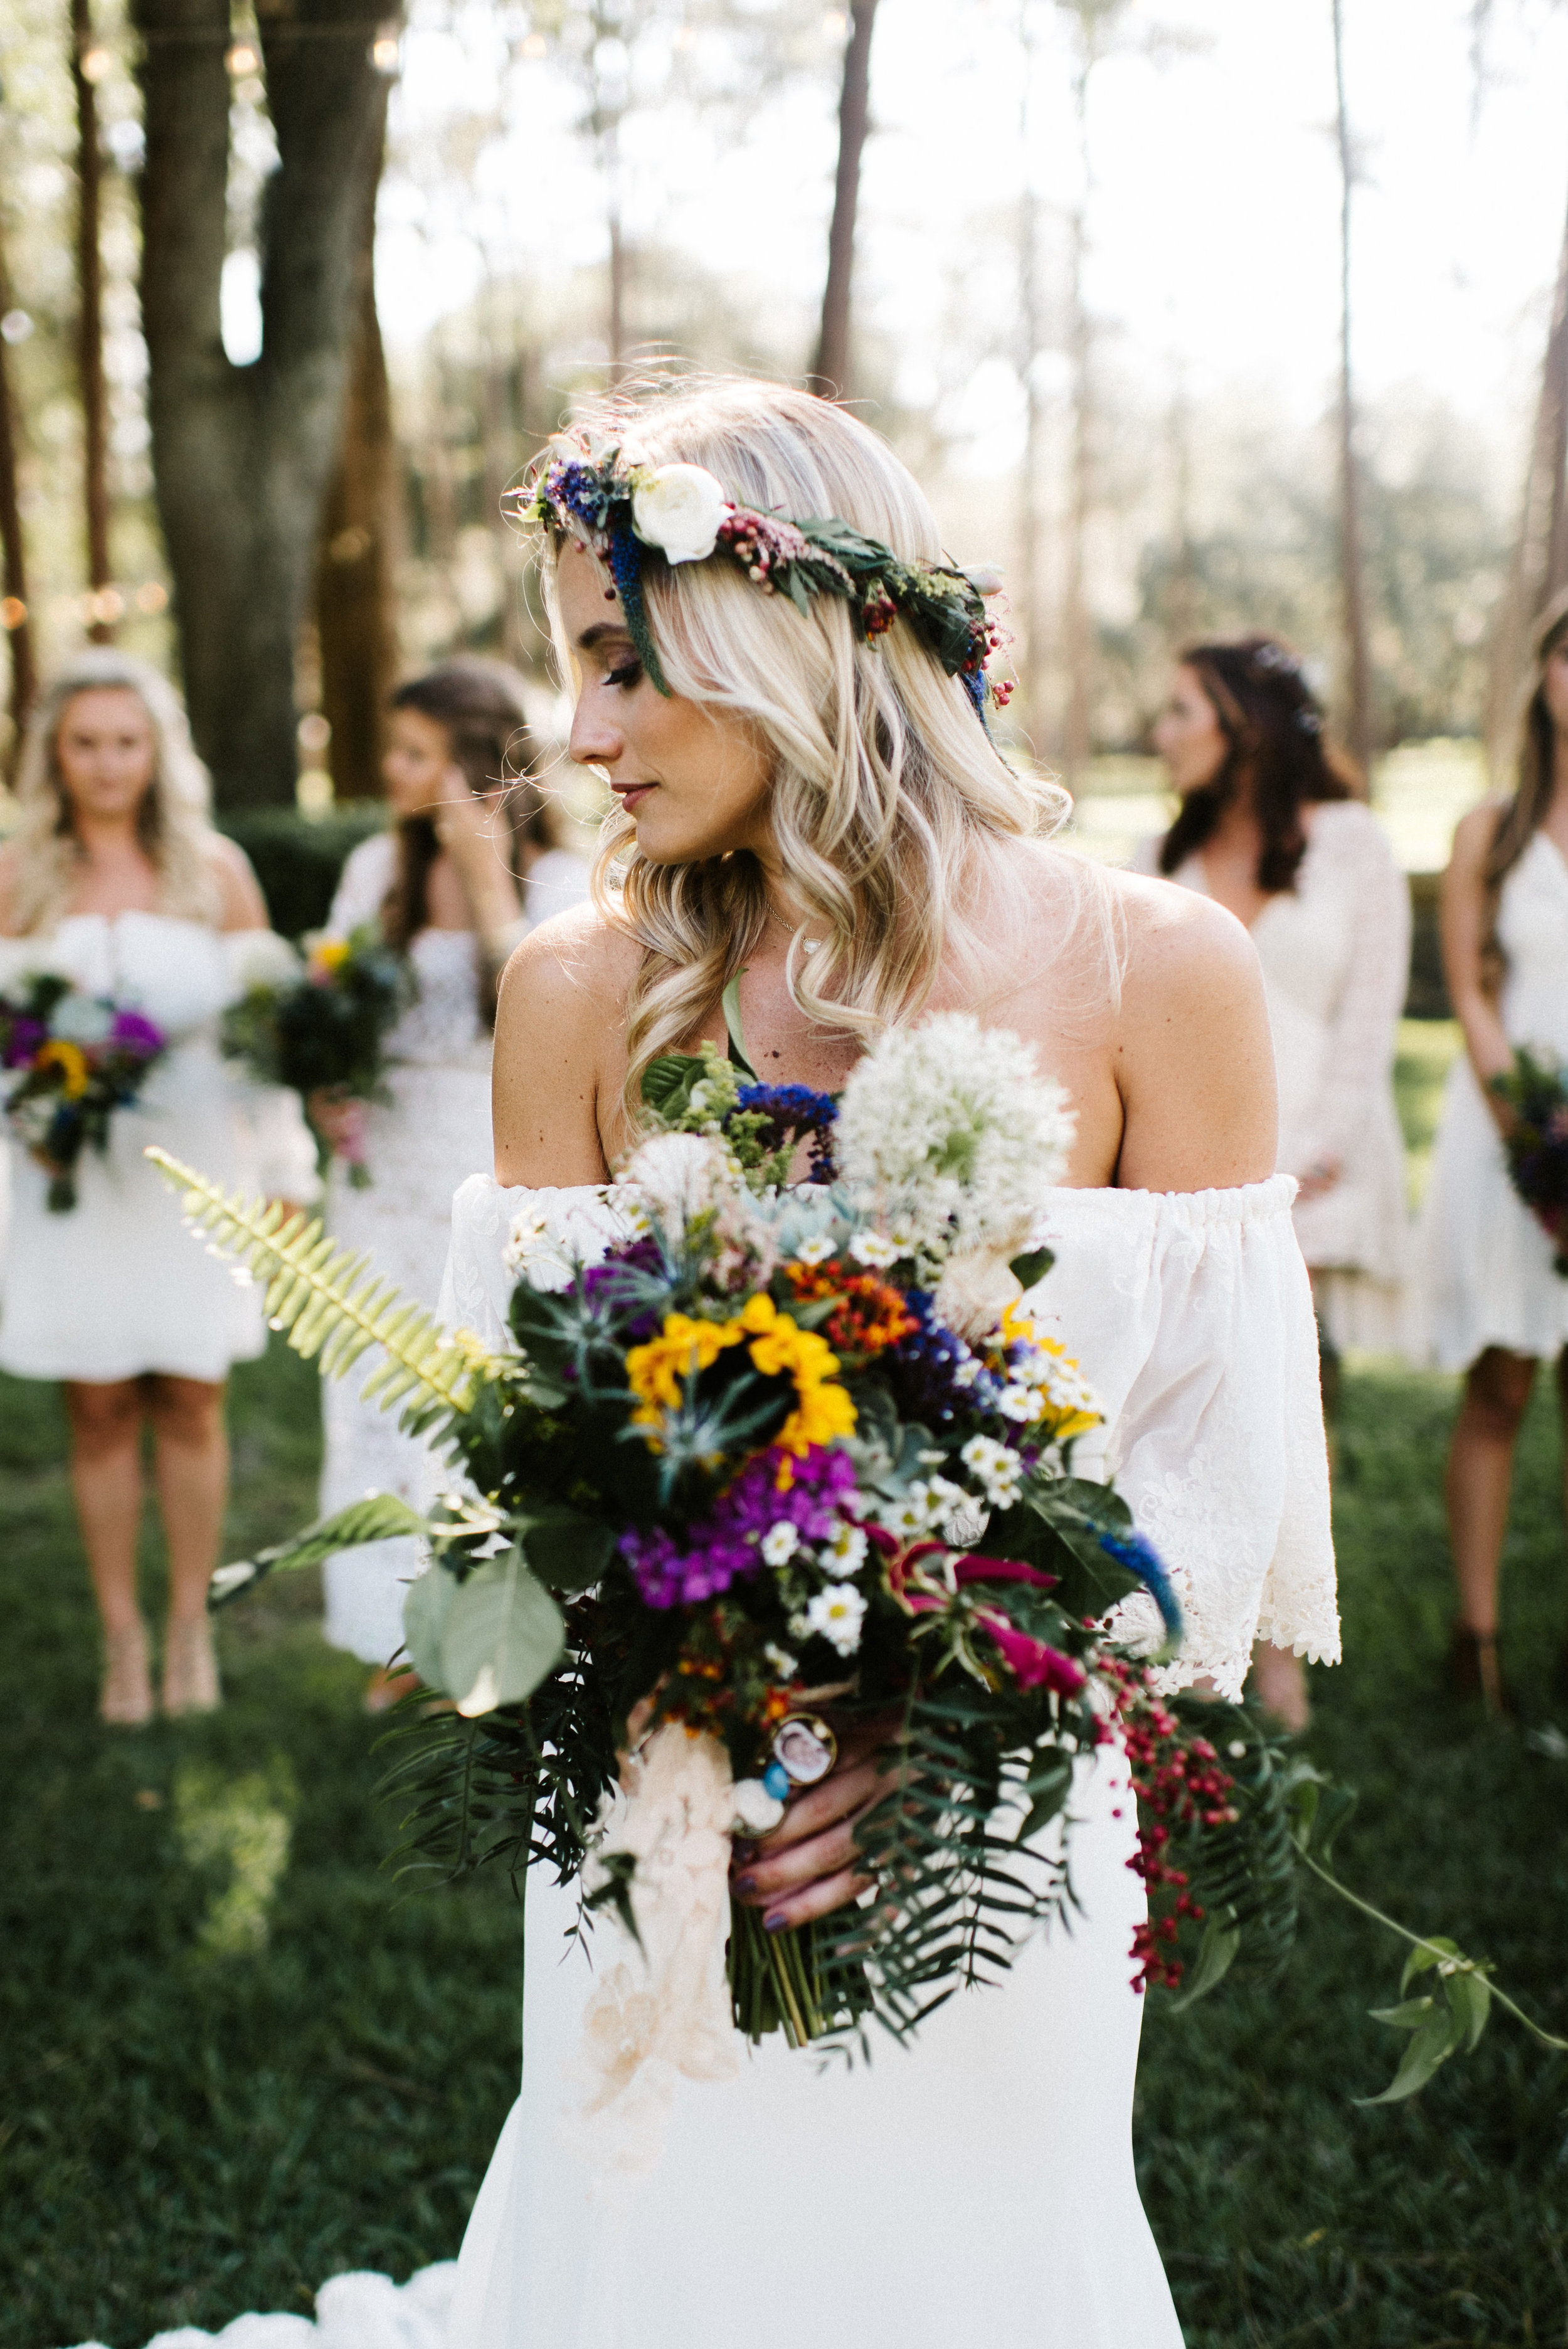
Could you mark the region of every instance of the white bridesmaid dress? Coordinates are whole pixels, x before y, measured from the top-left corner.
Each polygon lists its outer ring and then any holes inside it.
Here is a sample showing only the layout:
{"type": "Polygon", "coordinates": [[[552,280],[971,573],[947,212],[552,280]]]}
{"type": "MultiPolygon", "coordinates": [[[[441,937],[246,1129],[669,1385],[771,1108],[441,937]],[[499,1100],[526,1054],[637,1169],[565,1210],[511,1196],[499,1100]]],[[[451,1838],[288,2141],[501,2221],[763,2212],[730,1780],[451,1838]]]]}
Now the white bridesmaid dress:
{"type": "MultiPolygon", "coordinates": [[[[476,940],[470,933],[426,927],[408,947],[419,995],[387,1040],[389,1104],[371,1104],[366,1115],[366,1158],[373,1183],[356,1190],[335,1162],[329,1171],[325,1222],[333,1236],[351,1248],[366,1251],[406,1296],[435,1308],[447,1251],[453,1192],[468,1176],[491,1167],[490,1033],[481,1010],[476,940]]],[[[375,1490],[394,1493],[418,1506],[429,1497],[427,1448],[399,1432],[396,1416],[362,1403],[360,1390],[381,1357],[377,1350],[349,1380],[323,1382],[325,1447],[319,1507],[329,1514],[375,1490]]],[[[325,1638],[369,1663],[387,1664],[402,1645],[402,1600],[418,1562],[415,1542],[400,1538],[339,1554],[325,1566],[325,1638]]],[[[395,874],[395,836],[385,832],[360,844],[347,859],[327,924],[327,935],[340,937],[379,915],[395,874]]],[[[530,927],[586,896],[589,876],[581,858],[552,851],[537,861],[525,884],[524,925],[530,927]]]]}
{"type": "MultiPolygon", "coordinates": [[[[1135,1815],[1119,1760],[1082,1768],[1074,1803],[1073,1881],[1081,1909],[1028,1946],[1004,1988],[961,1994],[932,2018],[911,2050],[880,2044],[870,2066],[831,2067],[774,2039],[748,2054],[731,2081],[678,2080],[665,2153],[629,2199],[606,2191],[580,2150],[573,2074],[595,1941],[568,1942],[579,1915],[575,1893],[532,1871],[526,1896],[522,2084],[465,2235],[447,2341],[454,2349],[729,2349],[739,2330],[752,2349],[799,2349],[803,2339],[854,2340],[859,2348],[1179,2349],[1181,2330],[1134,2182],[1130,2121],[1141,2013],[1129,1951],[1143,1894],[1130,1868],[1135,1815]]],[[[1177,1678],[1205,1672],[1237,1695],[1258,1635],[1326,1661],[1339,1654],[1313,1303],[1289,1215],[1294,1184],[1278,1177],[1241,1190],[1189,1195],[1062,1190],[1053,1194],[1046,1233],[1058,1257],[1030,1309],[1080,1360],[1105,1403],[1106,1432],[1078,1457],[1085,1474],[1111,1473],[1181,1587],[1189,1630],[1177,1678]]],[[[481,1176],[458,1193],[443,1318],[501,1344],[510,1285],[500,1250],[513,1216],[531,1201],[563,1220],[593,1193],[504,1191],[481,1176]]]]}
{"type": "Polygon", "coordinates": [[[77,1206],[59,1215],[46,1209],[47,1175],[8,1137],[12,1195],[0,1323],[0,1368],[24,1377],[110,1382],[154,1371],[219,1382],[235,1361],[260,1356],[267,1340],[259,1289],[240,1286],[228,1268],[191,1241],[176,1197],[142,1154],[153,1143],[228,1187],[305,1201],[317,1190],[315,1150],[294,1093],[246,1082],[218,1053],[217,1018],[241,992],[264,932],[220,933],[200,923],[134,910],[110,918],[95,914],[66,917],[47,937],[0,941],[0,987],[10,988],[40,968],[60,972],[85,989],[140,1009],[168,1034],[171,1047],[148,1077],[137,1104],[114,1113],[105,1157],[89,1149],[77,1164],[77,1206]]]}
{"type": "MultiPolygon", "coordinates": [[[[1391,1083],[1398,1022],[1408,990],[1411,929],[1408,886],[1379,823],[1366,805],[1350,801],[1317,804],[1307,811],[1308,842],[1292,889],[1271,896],[1250,926],[1264,976],[1279,1093],[1278,1168],[1300,1179],[1319,1158],[1336,1157],[1343,1169],[1330,1190],[1295,1206],[1295,1222],[1324,1327],[1335,1345],[1387,1352],[1402,1344],[1408,1251],[1404,1146],[1391,1083]]],[[[1181,886],[1210,895],[1202,854],[1193,854],[1170,877],[1181,886]]],[[[1133,868],[1158,876],[1160,840],[1141,843],[1133,868]]]]}
{"type": "MultiPolygon", "coordinates": [[[[1449,1371],[1464,1371],[1485,1348],[1495,1346],[1534,1358],[1552,1358],[1568,1344],[1568,1281],[1553,1271],[1553,1242],[1512,1189],[1501,1138],[1467,1055],[1461,1052],[1449,1071],[1417,1237],[1414,1313],[1418,1348],[1431,1363],[1449,1371]]],[[[1568,1063],[1568,862],[1547,834],[1538,831],[1500,891],[1496,934],[1507,963],[1499,1009],[1505,1035],[1548,1062],[1568,1063]]]]}

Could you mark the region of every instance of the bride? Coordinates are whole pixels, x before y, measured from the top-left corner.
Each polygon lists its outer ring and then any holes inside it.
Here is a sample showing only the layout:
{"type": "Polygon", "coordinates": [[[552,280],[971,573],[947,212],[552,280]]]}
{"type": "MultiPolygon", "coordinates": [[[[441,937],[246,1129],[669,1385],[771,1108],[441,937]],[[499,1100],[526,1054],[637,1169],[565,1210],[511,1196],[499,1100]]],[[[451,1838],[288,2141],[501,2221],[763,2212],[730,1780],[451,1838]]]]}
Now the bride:
{"type": "MultiPolygon", "coordinates": [[[[1026,1038],[1076,1104],[1077,1144],[1045,1232],[1058,1259],[1029,1309],[1081,1358],[1106,1411],[1104,1460],[1181,1588],[1188,1632],[1178,1675],[1238,1695],[1255,1636],[1326,1659],[1338,1654],[1312,1303],[1275,1156],[1274,1071],[1255,954],[1240,923],[1214,905],[1156,881],[1098,875],[1046,843],[1061,795],[1004,761],[976,714],[975,678],[950,675],[910,617],[903,585],[857,616],[834,594],[797,605],[765,591],[767,564],[710,559],[727,500],[771,517],[834,517],[915,567],[943,561],[934,522],[912,477],[875,434],[835,407],[765,383],[719,382],[641,405],[608,406],[547,454],[598,461],[614,447],[658,478],[611,546],[560,502],[544,533],[543,567],[558,647],[576,690],[571,751],[613,791],[593,904],[526,939],[505,972],[494,1051],[495,1181],[475,1176],[457,1195],[445,1316],[499,1341],[511,1283],[501,1250],[522,1206],[565,1217],[628,1152],[645,1071],[659,1053],[726,1039],[720,994],[735,976],[748,1053],[767,1080],[835,1091],[883,1024],[962,1006],[1026,1038]]],[[[1181,2335],[1132,2174],[1130,2114],[1140,2018],[1128,1950],[1142,1909],[1124,1765],[1104,1759],[1076,1789],[1069,1923],[1026,1949],[1004,1989],[959,1995],[928,2023],[913,2048],[836,2071],[769,2041],[726,2083],[678,2080],[664,2158],[635,2184],[598,2175],[583,2150],[578,2052],[595,1935],[575,1937],[577,1896],[532,1874],[525,1910],[524,2082],[469,2224],[449,2328],[450,2349],[718,2349],[738,2334],[758,2349],[832,2337],[872,2349],[1169,2349],[1181,2335]]],[[[874,1763],[846,1736],[835,1772],[736,1860],[735,1890],[775,1928],[822,1915],[856,1895],[855,1821],[879,1793],[874,1763]]]]}

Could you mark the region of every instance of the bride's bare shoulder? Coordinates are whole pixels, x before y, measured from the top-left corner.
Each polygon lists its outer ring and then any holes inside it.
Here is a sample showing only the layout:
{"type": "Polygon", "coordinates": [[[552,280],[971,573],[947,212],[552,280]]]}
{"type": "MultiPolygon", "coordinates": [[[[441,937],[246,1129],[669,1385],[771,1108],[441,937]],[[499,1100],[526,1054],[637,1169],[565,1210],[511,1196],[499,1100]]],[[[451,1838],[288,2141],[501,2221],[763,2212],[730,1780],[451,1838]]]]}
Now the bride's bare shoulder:
{"type": "Polygon", "coordinates": [[[1243,924],[1213,900],[1172,882],[1094,864],[1062,848],[1046,844],[1034,849],[1030,861],[1033,915],[1056,935],[1072,939],[1078,955],[1097,961],[1109,954],[1119,966],[1122,994],[1208,986],[1252,985],[1257,973],[1256,953],[1243,924]]]}
{"type": "Polygon", "coordinates": [[[621,1016],[641,959],[641,948],[634,937],[616,919],[584,903],[550,919],[530,932],[510,957],[500,984],[501,1014],[532,1020],[542,1016],[574,1026],[580,1020],[601,1035],[606,1022],[621,1016]]]}

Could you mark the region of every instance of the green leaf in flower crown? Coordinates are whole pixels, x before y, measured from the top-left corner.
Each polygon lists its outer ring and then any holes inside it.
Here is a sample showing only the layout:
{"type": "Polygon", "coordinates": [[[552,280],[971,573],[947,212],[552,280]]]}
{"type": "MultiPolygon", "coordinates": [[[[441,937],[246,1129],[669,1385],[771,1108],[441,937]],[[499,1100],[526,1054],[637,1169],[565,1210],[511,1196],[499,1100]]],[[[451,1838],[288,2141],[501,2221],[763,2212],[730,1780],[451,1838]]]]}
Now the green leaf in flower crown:
{"type": "Polygon", "coordinates": [[[254,1558],[221,1567],[212,1577],[207,1605],[214,1611],[254,1587],[268,1573],[313,1567],[341,1551],[380,1540],[426,1532],[426,1520],[407,1503],[391,1495],[373,1495],[320,1521],[282,1544],[259,1551],[254,1558]]]}
{"type": "Polygon", "coordinates": [[[520,1547],[514,1543],[503,1555],[486,1559],[468,1575],[445,1606],[439,1639],[440,1676],[437,1685],[456,1699],[459,1712],[469,1719],[529,1697],[564,1652],[564,1624],[560,1609],[525,1564],[520,1547]]]}
{"type": "Polygon", "coordinates": [[[1229,1971],[1242,1944],[1243,1933],[1233,1909],[1228,1909],[1212,1913],[1207,1920],[1197,1959],[1184,1990],[1171,2002],[1170,2012],[1181,2013],[1213,1990],[1229,1971]]]}
{"type": "Polygon", "coordinates": [[[535,1507],[517,1523],[529,1567],[546,1589],[569,1599],[579,1595],[599,1580],[613,1556],[615,1537],[612,1527],[564,1506],[535,1507]]]}
{"type": "Polygon", "coordinates": [[[1377,2097],[1357,2099],[1356,2103],[1367,2106],[1399,2102],[1421,2090],[1443,2063],[1457,2050],[1463,2030],[1447,2002],[1434,2002],[1429,2013],[1414,2031],[1391,2085],[1377,2097]]]}

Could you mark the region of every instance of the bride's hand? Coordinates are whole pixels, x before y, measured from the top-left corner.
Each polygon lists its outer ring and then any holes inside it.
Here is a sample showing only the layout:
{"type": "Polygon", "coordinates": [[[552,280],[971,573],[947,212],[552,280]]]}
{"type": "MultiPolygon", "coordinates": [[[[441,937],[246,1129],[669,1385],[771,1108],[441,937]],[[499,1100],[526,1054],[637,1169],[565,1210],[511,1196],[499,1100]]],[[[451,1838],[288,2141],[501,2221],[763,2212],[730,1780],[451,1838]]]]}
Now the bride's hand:
{"type": "Polygon", "coordinates": [[[855,1825],[898,1784],[899,1771],[878,1764],[877,1756],[896,1735],[901,1715],[895,1711],[856,1719],[841,1732],[835,1767],[820,1784],[792,1797],[782,1823],[763,1838],[737,1845],[730,1885],[738,1902],[764,1909],[764,1927],[772,1931],[796,1926],[825,1915],[856,1899],[872,1881],[861,1870],[854,1837],[855,1825]]]}

